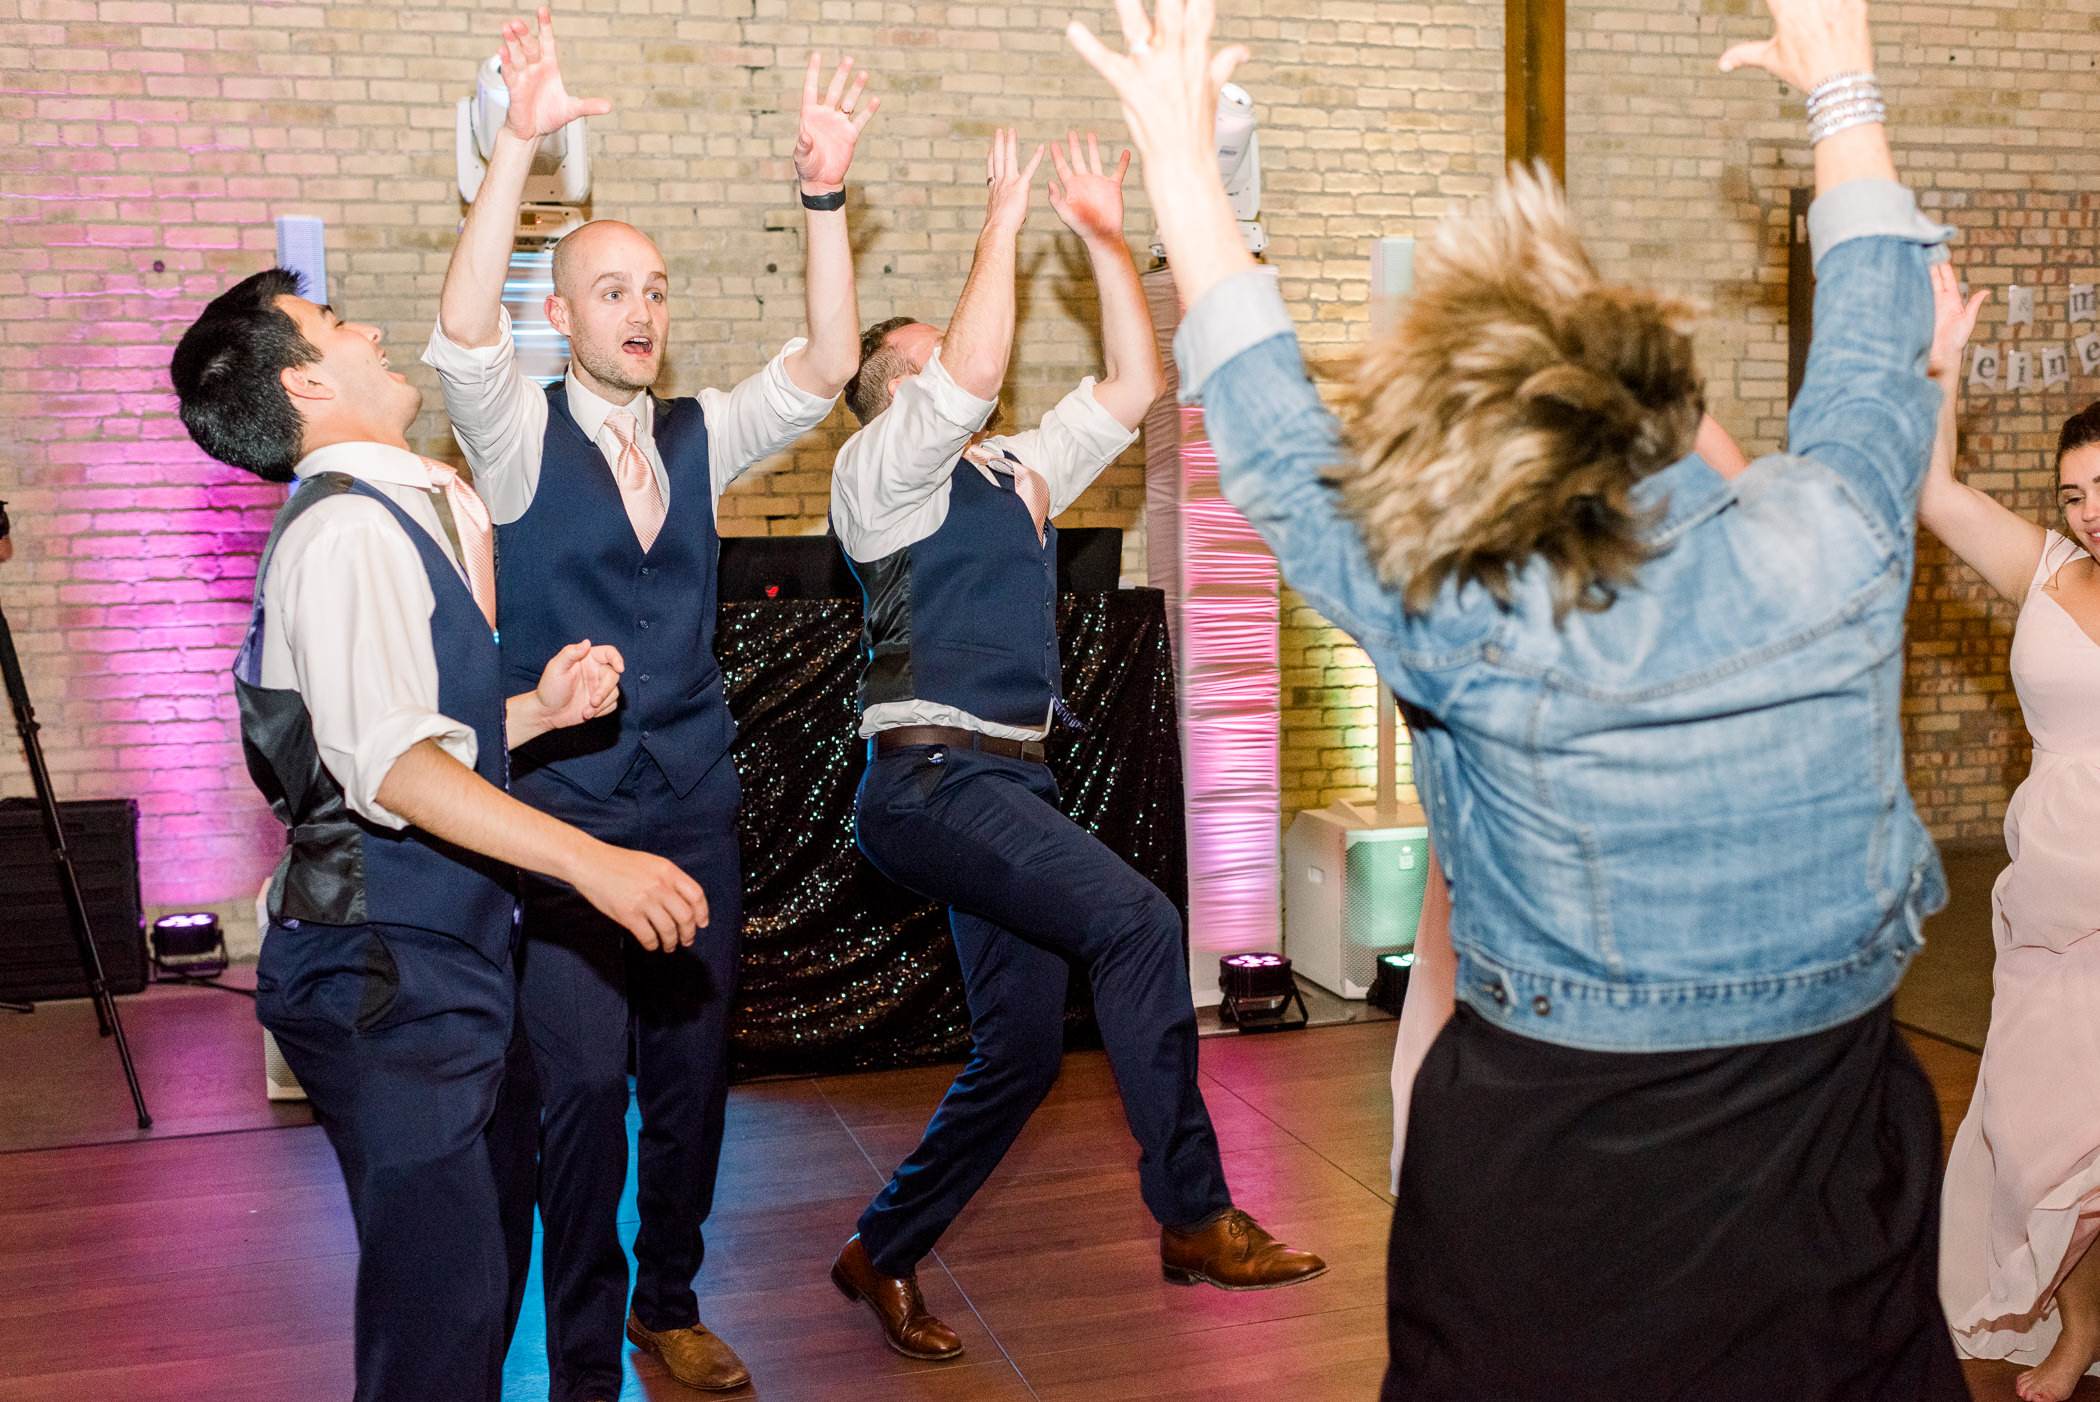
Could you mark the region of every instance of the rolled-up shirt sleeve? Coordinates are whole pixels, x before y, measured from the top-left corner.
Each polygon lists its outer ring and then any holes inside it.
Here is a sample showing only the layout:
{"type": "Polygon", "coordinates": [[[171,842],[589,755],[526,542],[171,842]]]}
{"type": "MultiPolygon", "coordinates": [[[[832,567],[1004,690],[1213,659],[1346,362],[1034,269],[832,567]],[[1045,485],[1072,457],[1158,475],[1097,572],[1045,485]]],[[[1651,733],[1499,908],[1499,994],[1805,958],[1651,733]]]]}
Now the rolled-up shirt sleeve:
{"type": "Polygon", "coordinates": [[[841,448],[834,465],[831,500],[833,526],[849,556],[860,561],[875,560],[930,533],[921,519],[945,516],[948,482],[964,448],[991,413],[997,401],[978,398],[956,384],[935,352],[924,369],[901,383],[891,405],[860,430],[841,448]]]}
{"type": "Polygon", "coordinates": [[[837,400],[811,394],[795,384],[785,368],[785,361],[808,343],[805,337],[789,340],[767,364],[729,390],[703,389],[698,396],[706,419],[714,493],[718,497],[729,483],[751,466],[783,450],[826,420],[837,400]]]}
{"type": "Polygon", "coordinates": [[[1217,369],[1252,347],[1275,336],[1296,331],[1272,271],[1255,268],[1235,275],[1215,285],[1185,316],[1172,342],[1180,383],[1180,402],[1200,405],[1206,385],[1217,369]]]}
{"type": "Polygon", "coordinates": [[[508,309],[500,311],[497,340],[487,347],[462,347],[447,337],[440,326],[434,327],[421,359],[438,373],[446,409],[455,437],[473,471],[475,488],[499,525],[522,518],[532,501],[540,471],[548,412],[545,393],[518,367],[508,309]]]}
{"type": "Polygon", "coordinates": [[[1892,236],[1926,246],[1925,257],[1928,265],[1948,260],[1946,245],[1956,230],[1924,217],[1912,192],[1900,182],[1874,179],[1857,179],[1837,185],[1812,201],[1807,217],[1813,264],[1819,269],[1825,255],[1845,242],[1862,237],[1892,236]]]}
{"type": "Polygon", "coordinates": [[[1858,179],[1834,187],[1812,203],[1808,216],[1816,273],[1812,339],[1802,383],[1788,415],[1788,450],[1843,474],[1894,533],[1908,539],[1937,424],[1942,392],[1924,373],[1934,327],[1934,300],[1927,268],[1946,257],[1944,242],[1954,231],[1923,218],[1910,191],[1896,182],[1858,179]]]}
{"type": "Polygon", "coordinates": [[[1125,427],[1103,407],[1093,393],[1096,381],[1089,375],[1045,415],[1037,429],[992,441],[1044,477],[1050,492],[1050,516],[1060,515],[1076,501],[1106,466],[1137,438],[1137,431],[1125,427]]]}
{"type": "Polygon", "coordinates": [[[379,826],[398,830],[408,823],[379,804],[378,791],[399,756],[429,738],[471,769],[479,752],[473,729],[439,712],[439,675],[429,626],[435,601],[418,552],[386,510],[376,502],[348,497],[307,513],[285,531],[265,585],[265,608],[282,621],[282,634],[296,685],[309,714],[320,757],[353,811],[379,826]]]}

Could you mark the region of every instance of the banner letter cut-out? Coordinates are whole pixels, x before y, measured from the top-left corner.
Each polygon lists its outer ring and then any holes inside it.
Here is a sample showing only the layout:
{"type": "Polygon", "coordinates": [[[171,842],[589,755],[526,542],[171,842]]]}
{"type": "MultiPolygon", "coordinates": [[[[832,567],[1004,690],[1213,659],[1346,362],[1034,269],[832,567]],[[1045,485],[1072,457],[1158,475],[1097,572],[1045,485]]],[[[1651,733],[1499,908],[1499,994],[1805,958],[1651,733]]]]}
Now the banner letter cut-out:
{"type": "MultiPolygon", "coordinates": [[[[2000,354],[1994,346],[1981,345],[1974,348],[1968,382],[1970,386],[1992,392],[1997,392],[2000,369],[2000,354]]],[[[2100,333],[2093,338],[2100,342],[2100,333]]]]}

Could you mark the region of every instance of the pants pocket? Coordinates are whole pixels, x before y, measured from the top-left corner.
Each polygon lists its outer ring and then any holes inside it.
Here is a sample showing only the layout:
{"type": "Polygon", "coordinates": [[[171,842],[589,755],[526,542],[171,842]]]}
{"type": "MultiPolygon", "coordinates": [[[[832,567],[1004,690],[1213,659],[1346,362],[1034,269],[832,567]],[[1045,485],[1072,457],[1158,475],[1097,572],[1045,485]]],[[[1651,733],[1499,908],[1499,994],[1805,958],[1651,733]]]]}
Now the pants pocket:
{"type": "Polygon", "coordinates": [[[380,1023],[396,1005],[400,983],[396,961],[383,940],[371,928],[302,924],[296,927],[272,926],[264,942],[258,966],[258,1016],[271,1028],[326,1027],[340,1033],[367,1032],[380,1023]]]}

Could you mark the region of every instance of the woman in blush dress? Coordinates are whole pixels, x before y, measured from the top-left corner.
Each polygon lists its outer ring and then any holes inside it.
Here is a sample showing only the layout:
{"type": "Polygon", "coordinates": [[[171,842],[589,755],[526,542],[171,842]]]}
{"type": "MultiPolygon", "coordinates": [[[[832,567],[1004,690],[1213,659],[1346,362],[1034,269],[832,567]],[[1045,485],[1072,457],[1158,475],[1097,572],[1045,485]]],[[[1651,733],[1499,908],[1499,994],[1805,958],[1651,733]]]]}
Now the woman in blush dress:
{"type": "Polygon", "coordinates": [[[1950,267],[1934,269],[1937,324],[1931,371],[1948,393],[1932,465],[1922,493],[1918,519],[2018,609],[2010,671],[2034,745],[2032,769],[2011,800],[2004,829],[2012,861],[1994,887],[1994,999],[1977,1087],[1947,1166],[1942,1209],[1941,1295],[1960,1353],[2033,1365],[2016,1380],[2016,1393],[2029,1402],[2063,1402],[2089,1371],[2100,1373],[2100,1252],[2089,1249],[2100,1232],[2100,884],[2100,728],[2092,723],[2100,688],[2100,402],[2063,424],[2057,456],[2063,531],[2045,529],[1954,478],[1954,400],[1962,352],[1984,293],[1964,302],[1950,267]]]}

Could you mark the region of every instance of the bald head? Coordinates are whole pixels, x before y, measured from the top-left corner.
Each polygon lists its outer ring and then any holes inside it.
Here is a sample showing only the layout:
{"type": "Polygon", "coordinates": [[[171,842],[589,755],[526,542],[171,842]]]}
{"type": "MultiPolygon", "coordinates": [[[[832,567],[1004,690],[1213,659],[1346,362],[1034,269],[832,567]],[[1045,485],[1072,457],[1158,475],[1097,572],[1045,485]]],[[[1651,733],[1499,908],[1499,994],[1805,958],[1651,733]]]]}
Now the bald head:
{"type": "Polygon", "coordinates": [[[582,225],[556,243],[551,264],[555,292],[546,299],[549,322],[571,342],[572,369],[583,386],[617,403],[627,403],[637,391],[651,387],[660,372],[668,324],[668,278],[663,258],[651,240],[626,223],[603,219],[582,225]]]}
{"type": "Polygon", "coordinates": [[[662,274],[665,263],[652,240],[629,224],[609,219],[589,221],[556,242],[552,259],[552,278],[557,294],[573,298],[602,272],[623,267],[649,267],[662,274]]]}

